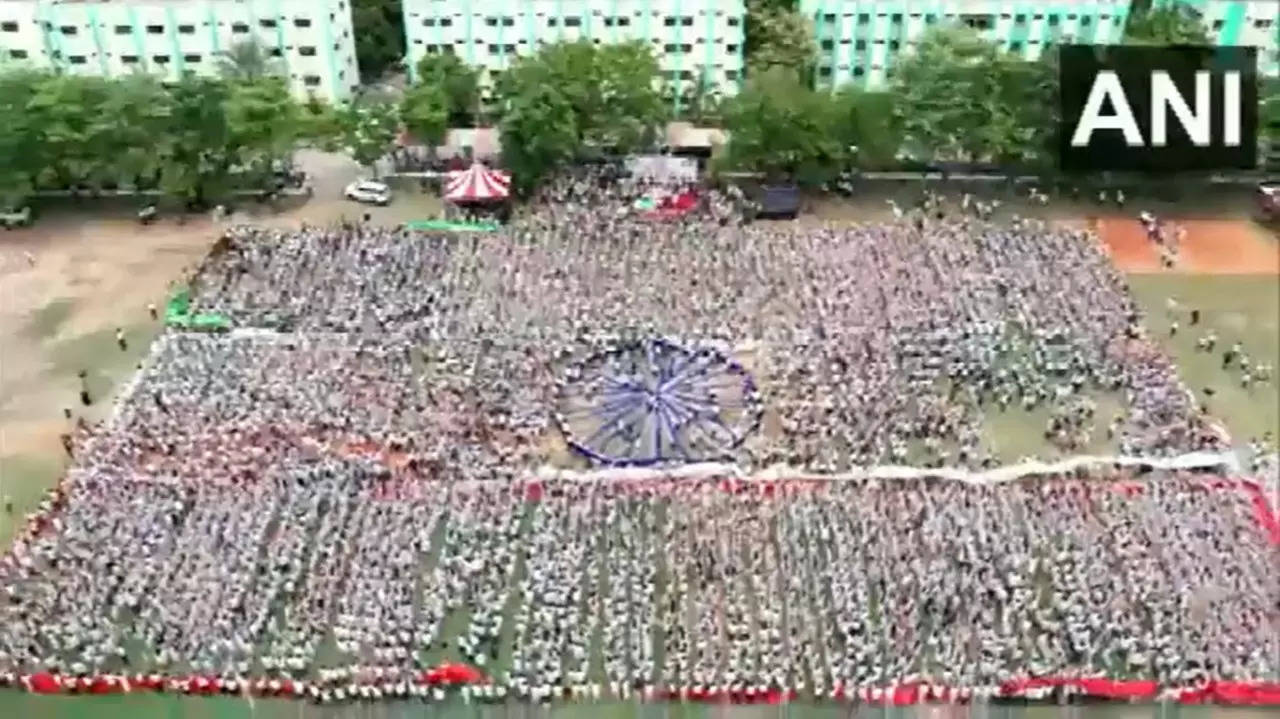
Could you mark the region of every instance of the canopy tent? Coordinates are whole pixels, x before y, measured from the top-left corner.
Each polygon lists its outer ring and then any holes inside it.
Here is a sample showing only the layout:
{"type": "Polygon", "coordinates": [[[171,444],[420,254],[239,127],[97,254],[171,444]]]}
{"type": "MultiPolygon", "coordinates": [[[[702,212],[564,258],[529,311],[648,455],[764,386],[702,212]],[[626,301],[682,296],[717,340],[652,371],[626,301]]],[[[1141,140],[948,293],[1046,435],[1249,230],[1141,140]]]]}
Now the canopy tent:
{"type": "Polygon", "coordinates": [[[502,201],[510,196],[510,175],[504,172],[490,169],[478,161],[465,170],[450,172],[445,184],[444,199],[454,203],[468,203],[502,201]]]}

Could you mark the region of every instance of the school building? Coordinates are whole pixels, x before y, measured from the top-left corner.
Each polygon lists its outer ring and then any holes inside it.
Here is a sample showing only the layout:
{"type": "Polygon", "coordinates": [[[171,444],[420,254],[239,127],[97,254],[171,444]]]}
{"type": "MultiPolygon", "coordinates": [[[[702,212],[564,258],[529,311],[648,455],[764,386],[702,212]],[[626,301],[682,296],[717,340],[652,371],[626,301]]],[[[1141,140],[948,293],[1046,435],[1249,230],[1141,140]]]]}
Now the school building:
{"type": "Polygon", "coordinates": [[[349,0],[0,0],[0,66],[17,64],[56,69],[65,73],[116,76],[142,71],[172,82],[188,71],[204,74],[216,74],[222,54],[239,43],[256,42],[268,57],[283,64],[291,88],[299,98],[311,95],[332,101],[348,99],[359,81],[349,0]]]}
{"type": "Polygon", "coordinates": [[[722,96],[736,94],[742,78],[745,6],[742,0],[483,0],[402,0],[407,48],[407,63],[411,71],[425,54],[452,53],[481,69],[481,87],[488,90],[496,76],[510,67],[516,57],[532,54],[548,43],[586,39],[597,44],[636,41],[650,45],[670,91],[669,99],[676,111],[691,101],[700,88],[713,89],[722,96]]]}

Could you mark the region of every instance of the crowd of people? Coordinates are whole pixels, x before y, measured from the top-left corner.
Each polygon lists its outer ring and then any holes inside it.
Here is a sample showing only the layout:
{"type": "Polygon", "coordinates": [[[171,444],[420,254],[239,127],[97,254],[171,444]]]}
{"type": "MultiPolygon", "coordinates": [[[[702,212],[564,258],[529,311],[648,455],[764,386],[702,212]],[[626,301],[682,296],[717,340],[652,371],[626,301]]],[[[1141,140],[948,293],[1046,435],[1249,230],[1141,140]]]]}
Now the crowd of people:
{"type": "Polygon", "coordinates": [[[458,237],[357,224],[290,230],[232,229],[192,278],[192,311],[223,314],[238,328],[229,334],[163,333],[108,423],[78,431],[59,510],[0,562],[0,672],[53,671],[69,675],[142,671],[309,681],[317,700],[368,696],[368,687],[403,693],[443,658],[459,659],[491,676],[491,691],[527,698],[704,690],[829,692],[913,680],[977,688],[1028,676],[1136,676],[1182,687],[1206,679],[1276,679],[1280,666],[1278,546],[1247,495],[1198,473],[1101,471],[988,486],[926,479],[835,481],[734,493],[717,481],[527,481],[544,466],[570,463],[556,445],[555,401],[575,360],[645,336],[732,355],[751,374],[765,405],[760,430],[722,457],[747,472],[780,465],[829,474],[883,463],[976,468],[996,464],[1001,450],[985,427],[993,416],[1046,410],[1046,445],[1077,453],[1106,434],[1119,453],[1155,457],[1226,448],[1227,442],[1151,340],[1122,277],[1087,235],[1023,219],[1000,223],[933,199],[892,222],[865,225],[748,223],[735,196],[707,193],[699,210],[667,222],[637,217],[631,201],[646,188],[589,174],[556,181],[499,232],[458,237]],[[1105,394],[1123,409],[1105,417],[1094,402],[1105,394]]]}
{"type": "Polygon", "coordinates": [[[328,459],[297,463],[248,488],[135,479],[124,492],[118,478],[73,475],[58,529],[32,541],[0,566],[7,598],[0,608],[0,672],[45,669],[72,675],[155,670],[240,680],[252,676],[309,681],[328,697],[354,696],[362,686],[410,686],[443,655],[476,666],[512,696],[536,699],[703,690],[831,692],[912,680],[957,687],[989,687],[1027,676],[1135,677],[1188,687],[1208,679],[1275,680],[1280,669],[1275,537],[1267,536],[1246,493],[1206,475],[1167,472],[1040,477],[988,486],[925,479],[731,485],[719,479],[540,482],[533,502],[527,484],[428,482],[414,496],[388,499],[380,488],[388,480],[367,462],[328,459]]]}

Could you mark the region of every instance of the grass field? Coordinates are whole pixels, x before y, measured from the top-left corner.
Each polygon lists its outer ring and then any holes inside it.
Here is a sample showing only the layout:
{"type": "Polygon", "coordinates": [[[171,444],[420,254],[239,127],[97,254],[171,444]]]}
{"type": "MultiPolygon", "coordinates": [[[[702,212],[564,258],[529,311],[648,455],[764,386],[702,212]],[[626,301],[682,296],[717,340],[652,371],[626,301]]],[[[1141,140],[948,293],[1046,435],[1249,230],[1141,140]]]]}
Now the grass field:
{"type": "Polygon", "coordinates": [[[1146,311],[1149,331],[1176,360],[1184,382],[1202,398],[1201,390],[1206,386],[1214,388],[1216,393],[1209,406],[1211,413],[1222,418],[1239,444],[1267,432],[1280,437],[1280,392],[1275,384],[1245,390],[1239,385],[1237,372],[1229,374],[1221,369],[1221,352],[1238,340],[1255,361],[1280,365],[1280,277],[1261,275],[1231,276],[1209,276],[1168,273],[1130,275],[1131,290],[1146,311]],[[1170,337],[1165,300],[1173,296],[1183,308],[1178,335],[1170,337]],[[1195,342],[1212,327],[1219,336],[1218,350],[1211,354],[1197,351],[1195,342]],[[1200,309],[1201,328],[1189,327],[1186,312],[1192,308],[1200,309]]]}

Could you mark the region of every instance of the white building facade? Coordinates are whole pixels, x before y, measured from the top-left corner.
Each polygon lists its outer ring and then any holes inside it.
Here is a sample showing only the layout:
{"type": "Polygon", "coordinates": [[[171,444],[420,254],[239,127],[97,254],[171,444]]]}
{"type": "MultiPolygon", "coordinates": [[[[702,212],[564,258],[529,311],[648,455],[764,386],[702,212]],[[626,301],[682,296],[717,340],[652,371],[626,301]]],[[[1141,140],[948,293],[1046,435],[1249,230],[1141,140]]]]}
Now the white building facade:
{"type": "Polygon", "coordinates": [[[359,82],[349,0],[107,0],[92,2],[77,0],[0,0],[0,65],[23,64],[77,74],[116,76],[142,71],[172,82],[187,72],[216,74],[221,54],[238,44],[255,41],[269,57],[283,64],[291,88],[298,97],[312,96],[338,102],[349,98],[359,82]]]}
{"type": "Polygon", "coordinates": [[[402,0],[406,36],[407,62],[411,75],[419,59],[428,54],[451,53],[481,69],[481,87],[492,88],[493,77],[509,68],[517,57],[536,53],[540,47],[560,41],[589,40],[597,44],[641,40],[651,47],[669,87],[674,89],[670,99],[677,114],[701,88],[712,89],[724,97],[737,93],[742,78],[745,7],[743,0],[485,0],[402,0]]]}

